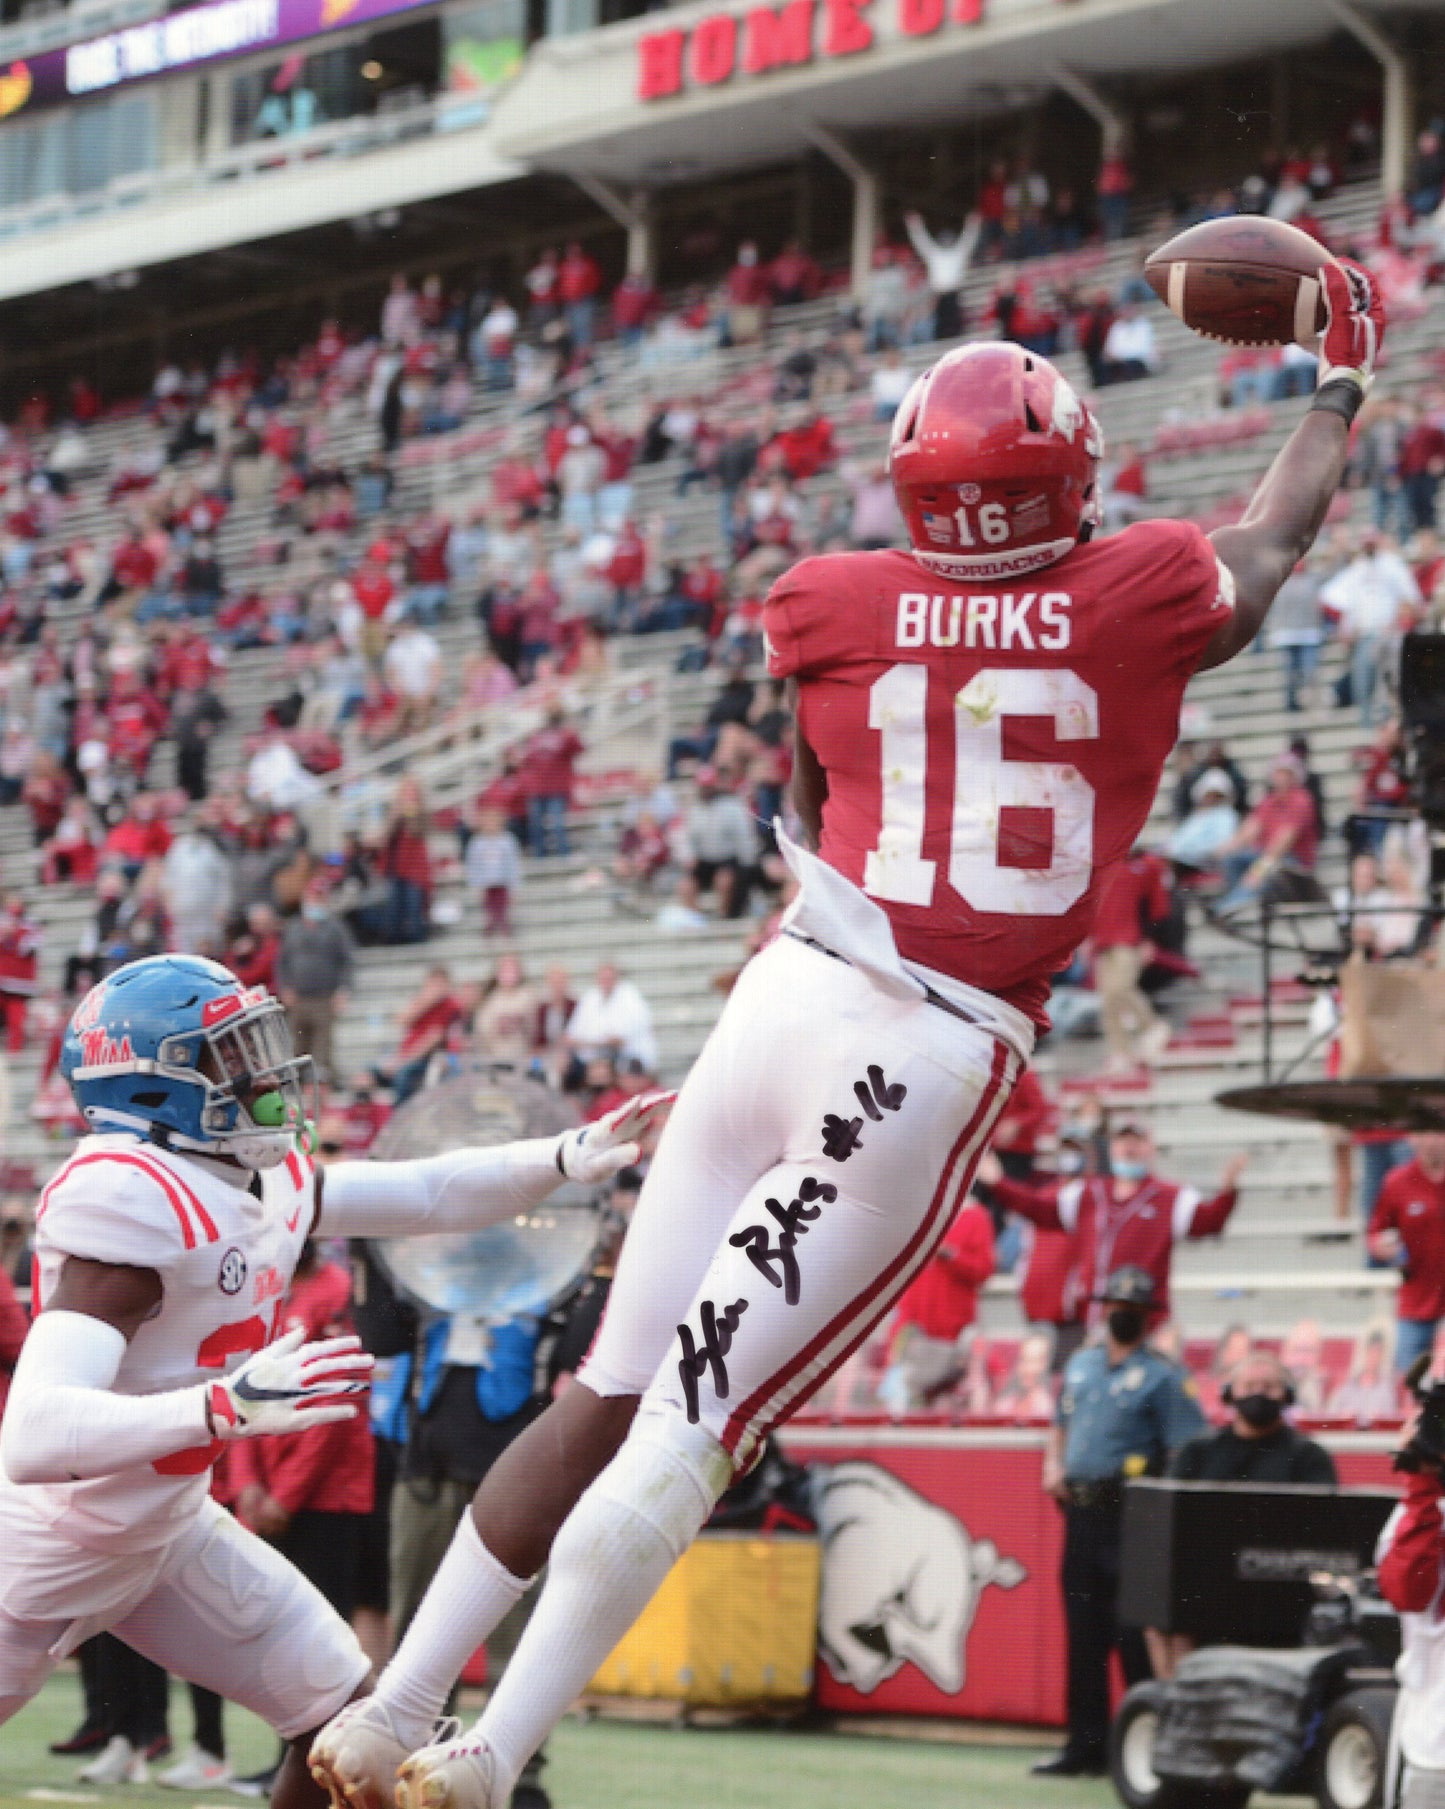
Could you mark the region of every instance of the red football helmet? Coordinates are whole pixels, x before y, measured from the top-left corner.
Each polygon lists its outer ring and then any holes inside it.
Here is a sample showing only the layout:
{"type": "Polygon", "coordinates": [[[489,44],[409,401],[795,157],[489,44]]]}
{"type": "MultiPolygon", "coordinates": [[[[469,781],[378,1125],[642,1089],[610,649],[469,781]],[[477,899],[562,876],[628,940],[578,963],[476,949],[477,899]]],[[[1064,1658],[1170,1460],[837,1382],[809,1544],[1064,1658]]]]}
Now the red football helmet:
{"type": "Polygon", "coordinates": [[[1051,363],[1017,344],[991,341],[950,350],[916,381],[897,411],[891,436],[890,474],[916,559],[944,576],[963,579],[1009,576],[1037,570],[1060,559],[1097,526],[1101,516],[1096,477],[1104,440],[1090,408],[1051,363]]]}

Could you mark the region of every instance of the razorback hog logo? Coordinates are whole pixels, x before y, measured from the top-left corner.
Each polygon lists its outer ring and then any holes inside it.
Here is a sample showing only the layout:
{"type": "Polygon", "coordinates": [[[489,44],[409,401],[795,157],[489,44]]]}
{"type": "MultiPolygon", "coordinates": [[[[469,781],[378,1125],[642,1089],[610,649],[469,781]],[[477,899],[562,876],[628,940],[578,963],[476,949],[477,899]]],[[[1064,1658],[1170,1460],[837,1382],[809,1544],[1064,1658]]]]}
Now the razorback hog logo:
{"type": "Polygon", "coordinates": [[[87,1068],[100,1068],[125,1064],[134,1060],[131,1040],[127,1034],[116,1040],[104,1029],[98,1027],[82,1031],[79,1036],[83,1066],[87,1068]]]}
{"type": "Polygon", "coordinates": [[[854,1461],[822,1467],[816,1509],[823,1546],[819,1644],[823,1658],[837,1680],[866,1695],[911,1662],[942,1692],[952,1695],[962,1691],[966,1673],[966,1644],[984,1588],[991,1584],[1009,1590],[1024,1581],[1028,1573],[1018,1560],[1001,1555],[992,1540],[973,1538],[955,1517],[873,1463],[854,1461]]]}

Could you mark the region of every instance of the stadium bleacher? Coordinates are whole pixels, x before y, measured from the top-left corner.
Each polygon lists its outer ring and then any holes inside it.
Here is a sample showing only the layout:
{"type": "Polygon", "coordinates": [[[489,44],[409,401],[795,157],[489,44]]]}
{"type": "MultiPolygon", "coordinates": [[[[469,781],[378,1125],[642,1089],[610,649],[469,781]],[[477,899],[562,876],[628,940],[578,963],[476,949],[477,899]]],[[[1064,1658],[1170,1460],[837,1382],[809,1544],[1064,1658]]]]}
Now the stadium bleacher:
{"type": "MultiPolygon", "coordinates": [[[[1322,1129],[1259,1118],[1223,1117],[1211,1102],[1220,1088],[1255,1077],[1262,1033],[1257,955],[1203,923],[1189,945],[1200,976],[1172,989],[1168,1009],[1177,1034],[1147,1084],[1129,1089],[1128,1104],[1154,1126],[1163,1170],[1207,1187],[1236,1149],[1251,1155],[1242,1204],[1221,1244],[1184,1246],[1175,1261],[1179,1319],[1191,1335],[1207,1337],[1238,1318],[1273,1334],[1308,1316],[1342,1339],[1389,1311],[1393,1276],[1365,1265],[1358,1229],[1331,1217],[1331,1145],[1322,1129]]],[[[717,683],[715,670],[679,670],[679,655],[696,634],[617,636],[613,670],[577,708],[591,795],[574,812],[575,854],[531,862],[514,912],[517,947],[532,974],[559,960],[584,978],[603,957],[620,963],[654,1007],[663,1080],[680,1079],[717,1012],[716,978],[744,958],[743,925],[714,920],[705,929],[666,937],[588,878],[605,865],[617,829],[619,776],[659,772],[666,741],[699,719],[717,683]]],[[[1249,491],[1305,405],[1297,400],[1221,415],[1217,405],[1219,353],[1158,307],[1150,311],[1165,364],[1158,376],[1101,390],[1094,400],[1110,442],[1152,449],[1146,512],[1211,520],[1249,491]]],[[[698,397],[709,422],[721,426],[765,405],[780,346],[827,340],[839,305],[827,297],[776,314],[767,346],[709,350],[676,366],[655,365],[610,342],[597,350],[597,382],[586,398],[623,420],[673,396],[698,397]]],[[[1307,732],[1336,825],[1348,811],[1361,732],[1352,714],[1321,707],[1293,717],[1283,711],[1279,655],[1255,651],[1195,681],[1189,700],[1255,783],[1290,733],[1307,732]]],[[[346,1075],[382,1059],[394,1040],[393,1017],[431,962],[446,960],[459,980],[483,978],[495,958],[476,933],[476,901],[465,898],[450,830],[434,832],[439,875],[432,939],[422,946],[363,949],[360,980],[341,1032],[346,1075]]],[[[355,747],[325,783],[341,824],[372,822],[403,761],[436,812],[465,808],[535,716],[511,709],[466,739],[445,723],[369,755],[355,747]]],[[[475,389],[469,417],[454,432],[406,441],[396,459],[392,519],[440,506],[459,520],[484,489],[500,444],[520,430],[517,397],[475,389]]],[[[298,593],[331,571],[312,540],[276,529],[270,493],[237,495],[215,538],[232,589],[298,593]],[[287,539],[287,561],[267,562],[279,536],[287,539]]],[[[101,419],[83,429],[88,458],[50,539],[36,546],[113,543],[121,508],[107,499],[111,478],[151,443],[158,429],[140,412],[101,419]]],[[[41,983],[52,994],[95,900],[86,887],[28,885],[36,862],[24,809],[0,809],[0,869],[8,886],[26,884],[45,933],[41,983]]],[[[716,490],[704,485],[675,496],[679,464],[671,460],[633,469],[635,520],[657,525],[657,551],[666,563],[721,552],[716,490]]],[[[231,719],[213,744],[212,776],[240,773],[266,707],[288,688],[286,649],[255,649],[231,657],[224,692],[231,719]]],[[[314,457],[355,472],[373,451],[377,434],[360,386],[282,412],[305,423],[314,457]]],[[[63,1150],[28,1115],[46,1039],[38,1035],[12,1063],[6,1166],[42,1177],[63,1150]]],[[[1437,288],[1395,323],[1381,388],[1406,394],[1445,340],[1445,307],[1437,288]]],[[[1382,203],[1375,183],[1345,186],[1319,209],[1335,243],[1366,243],[1373,235],[1382,203]]],[[[864,391],[828,403],[843,459],[876,464],[885,441],[864,391]]],[[[1113,288],[1135,269],[1148,240],[1127,239],[1075,258],[1089,287],[1113,288]]],[[[457,590],[437,633],[452,672],[480,645],[472,597],[457,590]]],[[[1047,1046],[1039,1068],[1052,1087],[1094,1085],[1096,1061],[1086,1045],[1047,1046]]],[[[1286,985],[1276,998],[1276,1050],[1291,1054],[1305,1042],[1308,998],[1286,985]]],[[[1012,1280],[991,1283],[984,1322],[996,1334],[1019,1325],[1012,1280]]],[[[1001,274],[996,266],[970,280],[968,318],[982,321],[1001,274]]],[[[820,509],[839,493],[835,471],[806,487],[820,509]]],[[[1081,389],[1090,387],[1082,356],[1065,351],[1058,362],[1081,389]]],[[[1343,877],[1343,856],[1334,840],[1320,870],[1327,885],[1343,877]]],[[[88,609],[61,604],[53,614],[68,639],[88,609]]],[[[907,364],[920,369],[941,347],[909,345],[907,364]]],[[[363,545],[361,527],[342,546],[347,556],[363,545]]]]}

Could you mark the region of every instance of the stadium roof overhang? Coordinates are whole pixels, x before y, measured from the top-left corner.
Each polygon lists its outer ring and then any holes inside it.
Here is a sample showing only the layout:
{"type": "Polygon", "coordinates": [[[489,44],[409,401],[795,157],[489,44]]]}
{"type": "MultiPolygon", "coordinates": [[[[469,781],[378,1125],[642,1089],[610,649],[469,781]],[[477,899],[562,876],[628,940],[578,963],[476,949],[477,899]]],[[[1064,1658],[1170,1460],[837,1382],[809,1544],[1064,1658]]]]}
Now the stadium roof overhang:
{"type": "Polygon", "coordinates": [[[154,266],[253,241],[275,239],[316,226],[512,180],[526,171],[498,155],[485,125],[432,136],[346,159],[319,159],[242,181],[195,185],[176,191],[137,196],[136,206],[61,220],[53,227],[7,241],[0,263],[0,301],[154,266]]]}
{"type": "MultiPolygon", "coordinates": [[[[1328,0],[1047,0],[773,0],[689,0],[688,4],[578,36],[539,43],[492,117],[497,152],[535,167],[649,188],[786,158],[805,150],[817,125],[839,135],[961,121],[1026,103],[1058,85],[1058,69],[1103,82],[1153,73],[1179,73],[1256,59],[1327,38],[1342,24],[1328,0]]],[[[1356,0],[1359,11],[1377,16],[1384,8],[1356,0]]]]}

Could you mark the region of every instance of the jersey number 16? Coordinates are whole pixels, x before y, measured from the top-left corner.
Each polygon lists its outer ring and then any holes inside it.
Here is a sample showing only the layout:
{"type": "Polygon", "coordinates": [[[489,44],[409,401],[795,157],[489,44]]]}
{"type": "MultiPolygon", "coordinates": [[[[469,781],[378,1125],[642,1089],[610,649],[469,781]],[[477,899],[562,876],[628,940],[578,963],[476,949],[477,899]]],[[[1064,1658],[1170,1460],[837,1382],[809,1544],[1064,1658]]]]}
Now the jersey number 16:
{"type": "MultiPolygon", "coordinates": [[[[1099,733],[1098,694],[1072,670],[987,668],[978,672],[953,698],[955,774],[947,881],[955,892],[975,911],[1034,916],[1062,916],[1084,895],[1092,876],[1095,790],[1072,765],[1004,758],[1003,721],[1009,716],[1051,719],[1056,740],[1097,740],[1099,733]],[[1052,813],[1052,852],[1047,867],[1004,866],[998,857],[1001,814],[1007,807],[1052,813]]],[[[923,665],[897,664],[882,674],[870,688],[869,726],[881,735],[882,803],[879,839],[865,860],[864,891],[881,900],[927,908],[934,903],[938,862],[923,858],[928,754],[926,703],[930,672],[923,665]]]]}

